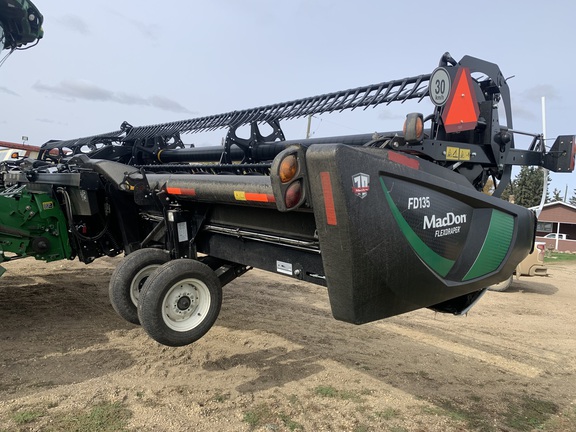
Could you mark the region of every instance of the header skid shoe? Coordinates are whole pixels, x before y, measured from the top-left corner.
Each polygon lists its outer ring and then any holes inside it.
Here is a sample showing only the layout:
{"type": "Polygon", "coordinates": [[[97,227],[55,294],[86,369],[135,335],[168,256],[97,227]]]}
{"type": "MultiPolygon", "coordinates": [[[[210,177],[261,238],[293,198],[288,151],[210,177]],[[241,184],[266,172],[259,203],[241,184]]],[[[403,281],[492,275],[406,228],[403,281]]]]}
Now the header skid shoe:
{"type": "Polygon", "coordinates": [[[423,160],[395,152],[335,145],[311,145],[306,155],[311,184],[314,210],[332,311],[335,319],[360,324],[396,315],[424,307],[458,314],[466,311],[486,287],[511,275],[516,266],[531,250],[535,223],[534,213],[526,209],[478,192],[460,175],[423,160]]]}

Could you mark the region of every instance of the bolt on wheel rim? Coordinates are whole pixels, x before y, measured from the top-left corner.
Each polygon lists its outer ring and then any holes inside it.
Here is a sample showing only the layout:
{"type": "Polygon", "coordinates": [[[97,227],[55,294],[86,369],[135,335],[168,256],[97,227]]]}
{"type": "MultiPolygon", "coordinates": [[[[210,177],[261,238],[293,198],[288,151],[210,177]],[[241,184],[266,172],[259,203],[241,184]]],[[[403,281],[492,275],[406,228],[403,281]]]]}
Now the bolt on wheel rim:
{"type": "Polygon", "coordinates": [[[144,284],[147,279],[160,265],[149,265],[140,270],[135,276],[132,280],[130,287],[130,297],[134,305],[138,306],[140,292],[144,284]]]}
{"type": "Polygon", "coordinates": [[[172,286],[165,295],[162,305],[162,315],[164,323],[173,330],[182,332],[191,330],[198,326],[206,317],[211,304],[210,292],[207,286],[201,280],[191,278],[180,281],[172,286]]]}

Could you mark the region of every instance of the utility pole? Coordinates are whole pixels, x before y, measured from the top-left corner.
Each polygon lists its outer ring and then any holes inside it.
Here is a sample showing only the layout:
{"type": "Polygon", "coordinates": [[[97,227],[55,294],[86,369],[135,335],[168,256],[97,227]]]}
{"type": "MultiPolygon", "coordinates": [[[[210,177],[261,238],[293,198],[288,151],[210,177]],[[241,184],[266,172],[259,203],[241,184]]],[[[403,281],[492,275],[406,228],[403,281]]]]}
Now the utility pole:
{"type": "MultiPolygon", "coordinates": [[[[547,194],[547,188],[548,170],[544,168],[542,169],[544,178],[543,181],[543,185],[541,201],[536,213],[537,219],[541,212],[546,200],[547,194]]],[[[546,119],[545,98],[543,95],[541,98],[542,120],[542,127],[543,131],[542,136],[542,141],[545,148],[546,143],[546,119]]]]}
{"type": "Polygon", "coordinates": [[[306,134],[306,139],[309,139],[310,137],[311,122],[312,118],[312,114],[311,113],[308,117],[307,127],[306,134]]]}

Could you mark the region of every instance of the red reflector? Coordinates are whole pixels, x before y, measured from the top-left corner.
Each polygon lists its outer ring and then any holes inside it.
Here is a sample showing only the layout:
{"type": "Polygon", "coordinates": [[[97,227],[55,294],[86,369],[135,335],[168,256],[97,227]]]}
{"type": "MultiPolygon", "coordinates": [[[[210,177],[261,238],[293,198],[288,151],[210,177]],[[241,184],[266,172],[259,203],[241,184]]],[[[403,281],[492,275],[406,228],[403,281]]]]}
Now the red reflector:
{"type": "Polygon", "coordinates": [[[274,196],[272,195],[260,193],[250,193],[246,192],[245,195],[245,200],[249,201],[262,202],[274,202],[274,196]]]}
{"type": "Polygon", "coordinates": [[[183,195],[194,196],[197,194],[196,193],[195,189],[191,189],[172,187],[167,187],[166,190],[167,193],[173,195],[183,195]]]}
{"type": "Polygon", "coordinates": [[[415,159],[397,152],[389,151],[388,154],[388,158],[389,160],[406,166],[413,169],[419,169],[419,164],[418,160],[415,159]]]}
{"type": "Polygon", "coordinates": [[[302,186],[300,181],[295,181],[287,188],[284,199],[287,208],[292,208],[296,206],[300,201],[302,197],[302,186]]]}
{"type": "Polygon", "coordinates": [[[321,183],[323,194],[326,215],[327,225],[337,225],[337,221],[334,202],[333,193],[331,182],[330,173],[328,172],[320,172],[321,179],[321,183]]]}
{"type": "Polygon", "coordinates": [[[473,82],[468,68],[462,67],[457,70],[454,84],[451,92],[442,114],[442,118],[446,132],[451,133],[475,129],[479,114],[480,113],[476,96],[473,82]]]}

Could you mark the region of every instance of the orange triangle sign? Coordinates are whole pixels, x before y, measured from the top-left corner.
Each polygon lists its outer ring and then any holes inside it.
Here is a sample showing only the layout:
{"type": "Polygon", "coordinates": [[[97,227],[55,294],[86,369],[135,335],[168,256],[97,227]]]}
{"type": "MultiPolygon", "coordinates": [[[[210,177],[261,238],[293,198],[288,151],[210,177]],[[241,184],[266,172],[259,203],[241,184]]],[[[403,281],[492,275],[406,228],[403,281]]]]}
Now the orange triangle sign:
{"type": "Polygon", "coordinates": [[[475,129],[480,111],[478,105],[476,96],[473,85],[474,85],[468,68],[462,67],[457,70],[454,84],[450,95],[442,113],[442,118],[446,132],[452,133],[475,129]]]}

